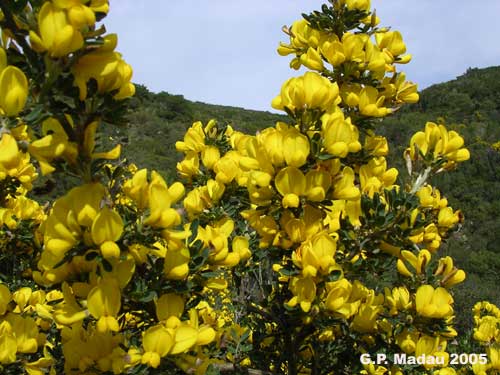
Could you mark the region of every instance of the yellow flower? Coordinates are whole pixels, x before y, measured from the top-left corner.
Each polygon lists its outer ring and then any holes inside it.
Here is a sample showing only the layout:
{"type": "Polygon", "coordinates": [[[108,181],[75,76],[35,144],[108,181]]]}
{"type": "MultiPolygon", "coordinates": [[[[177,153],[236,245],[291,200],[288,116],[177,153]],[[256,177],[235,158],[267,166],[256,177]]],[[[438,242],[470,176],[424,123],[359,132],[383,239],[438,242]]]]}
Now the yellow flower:
{"type": "Polygon", "coordinates": [[[453,227],[453,226],[461,221],[462,217],[460,211],[455,211],[455,213],[451,207],[444,207],[439,210],[438,217],[438,226],[441,230],[444,229],[446,230],[453,227]]]}
{"type": "Polygon", "coordinates": [[[310,149],[309,139],[304,135],[300,133],[296,128],[290,127],[288,131],[286,131],[283,137],[283,146],[286,151],[284,154],[285,160],[287,165],[296,167],[300,167],[305,164],[309,155],[310,149]]]}
{"type": "Polygon", "coordinates": [[[188,325],[181,325],[175,329],[175,334],[174,339],[175,341],[170,353],[174,355],[175,354],[179,354],[187,351],[197,343],[198,337],[198,331],[194,328],[188,325]]]}
{"type": "Polygon", "coordinates": [[[353,10],[359,10],[367,12],[370,10],[370,0],[342,0],[341,3],[344,3],[347,7],[348,9],[353,10]]]}
{"type": "Polygon", "coordinates": [[[447,255],[446,257],[439,260],[438,266],[433,275],[442,275],[441,285],[448,288],[464,281],[466,276],[464,271],[456,268],[453,263],[453,259],[447,255]]]}
{"type": "MultiPolygon", "coordinates": [[[[92,8],[92,4],[89,4],[91,7],[85,5],[90,1],[84,0],[53,0],[54,5],[61,9],[65,9],[67,13],[70,22],[75,28],[80,29],[85,26],[91,26],[95,24],[96,20],[94,12],[92,8]]],[[[107,1],[101,1],[99,2],[104,3],[99,9],[107,12],[107,1]]],[[[92,2],[94,3],[97,1],[93,0],[92,2]]]]}
{"type": "MultiPolygon", "coordinates": [[[[319,31],[311,27],[305,19],[301,19],[294,22],[291,27],[290,38],[290,44],[280,43],[280,46],[278,48],[278,53],[283,56],[296,52],[298,52],[309,47],[315,48],[318,47],[319,42],[321,35],[319,31]]],[[[300,59],[298,66],[293,65],[294,69],[300,67],[300,59]]]]}
{"type": "Polygon", "coordinates": [[[271,162],[275,166],[282,166],[285,162],[285,154],[283,144],[285,134],[288,129],[288,125],[281,123],[277,123],[276,128],[266,128],[256,136],[259,142],[264,148],[271,162]]]}
{"type": "Polygon", "coordinates": [[[209,202],[207,202],[206,197],[206,189],[203,187],[199,187],[192,190],[188,193],[183,201],[183,205],[190,217],[192,217],[200,213],[209,206],[209,202]]]}
{"type": "Polygon", "coordinates": [[[379,314],[383,309],[382,304],[384,299],[382,294],[376,295],[374,290],[368,290],[365,302],[361,304],[358,311],[353,320],[352,324],[352,328],[357,331],[366,333],[375,331],[377,327],[377,319],[379,314]]]}
{"type": "Polygon", "coordinates": [[[474,329],[474,340],[480,341],[486,343],[490,342],[497,337],[500,332],[497,327],[499,322],[497,317],[490,316],[486,316],[480,319],[480,323],[474,329]]]}
{"type": "Polygon", "coordinates": [[[399,103],[415,103],[419,101],[419,97],[417,85],[411,82],[406,81],[406,77],[404,73],[400,73],[397,78],[394,86],[396,101],[399,103]]]}
{"type": "Polygon", "coordinates": [[[16,361],[17,343],[16,337],[9,322],[5,320],[0,321],[0,364],[8,364],[12,363],[16,361]]]}
{"type": "Polygon", "coordinates": [[[275,186],[279,193],[283,196],[282,203],[284,208],[293,207],[298,207],[300,204],[300,196],[305,195],[306,189],[306,178],[302,172],[296,167],[291,166],[283,169],[279,172],[275,179],[275,186]]]}
{"type": "Polygon", "coordinates": [[[292,255],[292,259],[297,267],[302,268],[302,275],[305,277],[314,277],[319,273],[323,275],[329,274],[335,268],[335,261],[334,257],[336,250],[336,243],[338,236],[332,237],[325,232],[321,232],[303,243],[292,255]]]}
{"type": "Polygon", "coordinates": [[[331,177],[329,173],[325,171],[315,170],[310,170],[306,175],[306,195],[308,199],[315,202],[319,202],[324,200],[331,186],[331,177]]]}
{"type": "Polygon", "coordinates": [[[213,264],[224,265],[231,267],[236,265],[240,260],[239,253],[234,251],[229,252],[229,246],[228,239],[234,228],[234,222],[228,218],[220,221],[214,226],[207,225],[205,228],[198,228],[198,235],[197,239],[201,240],[204,244],[204,246],[210,248],[209,262],[213,264]]]}
{"type": "Polygon", "coordinates": [[[174,344],[174,339],[169,331],[162,326],[158,325],[150,328],[143,334],[142,345],[144,349],[144,353],[142,356],[141,362],[151,367],[156,368],[160,365],[161,357],[168,355],[174,344]]]}
{"type": "Polygon", "coordinates": [[[190,254],[188,248],[182,248],[178,250],[168,250],[165,257],[164,268],[165,278],[173,280],[182,280],[186,278],[189,272],[189,266],[190,254]]]}
{"type": "Polygon", "coordinates": [[[333,114],[325,114],[322,118],[322,130],[325,148],[332,156],[344,158],[350,153],[354,153],[361,150],[361,143],[358,141],[359,133],[357,129],[351,122],[351,118],[344,119],[342,112],[336,112],[333,114]]]}
{"type": "Polygon", "coordinates": [[[4,315],[7,311],[8,304],[10,303],[11,299],[11,294],[9,288],[4,284],[0,284],[0,316],[4,315]]]}
{"type": "Polygon", "coordinates": [[[3,133],[0,140],[0,181],[7,177],[11,177],[15,178],[21,182],[26,189],[31,189],[32,185],[32,181],[36,179],[37,175],[33,166],[30,162],[30,157],[29,153],[23,153],[19,148],[15,139],[11,134],[3,133]]]}
{"type": "Polygon", "coordinates": [[[198,153],[191,151],[187,152],[184,158],[181,162],[178,162],[176,167],[179,175],[185,178],[190,179],[200,173],[200,168],[199,157],[198,153]]]}
{"type": "Polygon", "coordinates": [[[91,232],[92,239],[95,244],[99,246],[103,257],[107,259],[112,258],[118,258],[120,255],[120,249],[116,242],[121,236],[123,232],[123,221],[119,214],[115,211],[105,206],[99,213],[94,220],[92,225],[91,232]]]}
{"type": "Polygon", "coordinates": [[[410,155],[411,159],[416,160],[418,159],[421,153],[425,156],[431,153],[434,159],[446,158],[448,161],[443,168],[452,168],[457,163],[465,161],[470,158],[470,153],[466,148],[462,148],[464,141],[462,137],[455,131],[449,131],[442,125],[438,125],[428,121],[425,126],[425,131],[415,133],[410,140],[410,147],[407,151],[410,155]]]}
{"type": "Polygon", "coordinates": [[[218,148],[214,146],[207,146],[203,149],[202,154],[202,160],[203,164],[207,169],[212,170],[217,162],[220,158],[220,152],[218,148]]]}
{"type": "Polygon", "coordinates": [[[32,291],[31,288],[27,287],[22,287],[14,292],[12,296],[13,301],[16,302],[17,306],[14,311],[14,312],[19,313],[24,312],[24,310],[26,306],[29,302],[32,295],[32,291]]]}
{"type": "MultiPolygon", "coordinates": [[[[82,240],[83,234],[88,245],[92,244],[93,240],[90,235],[90,228],[92,227],[94,220],[100,212],[100,205],[106,191],[102,185],[96,183],[94,184],[87,184],[71,189],[69,193],[55,202],[51,213],[44,224],[43,229],[44,241],[44,247],[38,267],[45,272],[45,276],[51,275],[52,282],[60,282],[59,278],[64,276],[65,272],[69,269],[62,267],[54,268],[56,264],[63,260],[66,253],[78,243],[82,240]]],[[[113,239],[120,230],[119,224],[116,219],[115,215],[111,214],[111,220],[113,231],[108,233],[105,228],[96,228],[95,233],[95,239],[100,241],[105,239],[105,233],[109,234],[113,239]]],[[[103,241],[100,245],[107,241],[103,241]]]]}
{"type": "Polygon", "coordinates": [[[249,242],[247,238],[245,237],[239,236],[235,236],[232,242],[232,250],[238,254],[240,259],[242,261],[246,260],[250,258],[252,254],[249,248],[249,242]]]}
{"type": "Polygon", "coordinates": [[[327,283],[328,294],[325,302],[327,309],[334,312],[347,319],[355,314],[360,304],[360,300],[353,299],[353,286],[347,279],[343,278],[338,281],[327,283]]]}
{"type": "Polygon", "coordinates": [[[280,94],[272,102],[272,107],[276,109],[283,110],[287,108],[292,111],[307,109],[320,109],[324,111],[332,110],[338,103],[339,95],[339,89],[337,83],[332,83],[327,79],[314,72],[306,72],[304,76],[289,79],[283,85],[280,94]]]}
{"type": "Polygon", "coordinates": [[[184,186],[178,182],[173,183],[169,188],[162,178],[160,181],[158,174],[157,180],[151,182],[149,190],[149,202],[150,214],[143,223],[156,228],[169,228],[177,225],[181,223],[181,219],[179,213],[173,208],[171,206],[181,199],[184,194],[185,190],[184,186]]]}
{"type": "Polygon", "coordinates": [[[453,313],[453,309],[451,305],[453,303],[453,299],[446,289],[439,287],[436,289],[429,285],[423,285],[418,288],[416,295],[416,309],[418,314],[425,317],[442,319],[451,316],[453,313]]]}
{"type": "Polygon", "coordinates": [[[29,317],[23,317],[17,314],[10,313],[6,316],[5,321],[9,323],[11,327],[13,333],[16,338],[17,344],[17,352],[22,353],[35,353],[38,348],[38,344],[37,340],[39,331],[37,326],[33,318],[29,317]]]}
{"type": "Polygon", "coordinates": [[[401,333],[397,334],[395,338],[397,344],[405,353],[410,354],[414,353],[416,349],[419,336],[419,332],[415,330],[411,331],[405,328],[401,333]]]}
{"type": "Polygon", "coordinates": [[[180,318],[184,311],[184,300],[182,296],[172,293],[161,295],[161,297],[156,301],[156,314],[159,321],[165,321],[173,316],[180,318]]]}
{"type": "Polygon", "coordinates": [[[43,137],[31,143],[28,147],[29,153],[38,160],[43,175],[53,172],[56,169],[49,163],[53,160],[60,157],[64,157],[67,161],[71,163],[75,161],[77,156],[77,146],[73,142],[69,142],[69,138],[58,120],[54,118],[49,118],[42,123],[42,129],[43,137]]]}
{"type": "Polygon", "coordinates": [[[337,67],[341,65],[346,59],[344,51],[344,47],[336,35],[333,35],[329,38],[324,40],[320,47],[320,51],[325,58],[333,67],[337,67]]]}
{"type": "Polygon", "coordinates": [[[301,55],[300,58],[300,63],[308,68],[312,70],[322,71],[324,68],[323,61],[321,56],[319,52],[315,48],[309,47],[306,53],[301,55]]]}
{"type": "Polygon", "coordinates": [[[133,72],[131,67],[122,58],[121,54],[114,52],[117,42],[117,36],[114,34],[106,35],[104,44],[98,49],[93,52],[84,55],[77,60],[72,69],[75,79],[75,84],[78,88],[80,93],[80,100],[85,100],[87,96],[87,82],[91,79],[96,79],[99,93],[107,93],[114,92],[114,100],[122,100],[135,94],[135,87],[131,82],[133,72]]]}
{"type": "Polygon", "coordinates": [[[380,192],[383,189],[392,186],[395,182],[398,174],[398,170],[394,168],[387,170],[387,163],[385,157],[377,157],[371,159],[367,164],[360,167],[359,171],[361,190],[370,197],[373,197],[374,193],[380,192]]]}
{"type": "Polygon", "coordinates": [[[365,44],[365,48],[366,54],[365,53],[366,68],[371,71],[380,74],[384,74],[386,70],[386,63],[384,55],[376,45],[375,45],[368,39],[365,44]]]}
{"type": "Polygon", "coordinates": [[[421,207],[425,207],[438,209],[445,208],[448,204],[447,198],[441,198],[441,194],[439,190],[429,185],[425,185],[416,194],[419,198],[421,207]]]}
{"type": "Polygon", "coordinates": [[[53,313],[53,317],[56,322],[63,325],[71,325],[84,319],[88,316],[88,312],[79,305],[72,290],[68,284],[65,281],[62,285],[62,290],[64,298],[63,302],[57,305],[53,313]]]}
{"type": "Polygon", "coordinates": [[[38,15],[38,21],[39,35],[33,31],[30,31],[30,38],[31,44],[34,50],[40,52],[48,51],[51,57],[62,57],[71,53],[83,47],[84,42],[81,32],[70,23],[65,11],[57,7],[51,2],[45,2],[41,8],[38,15]]]}
{"type": "Polygon", "coordinates": [[[47,371],[51,372],[51,367],[54,363],[54,359],[50,354],[46,347],[45,347],[43,351],[44,356],[39,358],[35,361],[24,364],[24,369],[28,375],[42,375],[47,373],[47,371]]]}
{"type": "Polygon", "coordinates": [[[335,178],[333,186],[334,187],[333,196],[336,199],[357,200],[360,196],[360,190],[354,185],[354,181],[355,177],[354,172],[350,167],[345,167],[342,171],[338,178],[335,178]]]}
{"type": "Polygon", "coordinates": [[[126,181],[123,185],[123,190],[127,196],[133,200],[136,204],[138,209],[142,210],[146,208],[149,202],[149,184],[147,178],[148,173],[147,169],[142,169],[136,172],[135,172],[132,178],[126,181]]]}
{"type": "Polygon", "coordinates": [[[404,261],[408,262],[416,272],[417,276],[425,272],[425,268],[429,263],[432,257],[430,253],[427,249],[422,249],[417,256],[410,251],[406,250],[402,250],[400,255],[401,255],[397,262],[397,268],[400,273],[405,276],[410,277],[412,276],[412,274],[405,265],[404,261]]]}
{"type": "MultiPolygon", "coordinates": [[[[2,67],[0,64],[0,107],[7,116],[15,116],[23,110],[28,96],[28,81],[25,75],[19,68],[12,66],[2,67]]],[[[3,49],[0,49],[4,53],[3,49]]]]}
{"type": "Polygon", "coordinates": [[[391,109],[384,107],[385,96],[379,96],[377,89],[371,86],[367,86],[362,89],[359,95],[359,109],[362,115],[370,117],[382,117],[386,116],[392,112],[391,109]]]}
{"type": "MultiPolygon", "coordinates": [[[[424,335],[419,338],[416,347],[415,352],[415,356],[418,357],[422,355],[433,356],[437,361],[444,363],[446,365],[448,362],[449,354],[445,352],[447,342],[438,336],[433,337],[424,335]]],[[[434,367],[436,364],[427,363],[423,365],[427,369],[434,367]]]]}
{"type": "Polygon", "coordinates": [[[396,315],[400,311],[408,310],[412,304],[410,298],[410,294],[406,287],[396,287],[389,291],[389,288],[385,288],[385,292],[386,302],[390,308],[390,315],[396,315]]]}
{"type": "Polygon", "coordinates": [[[312,304],[316,297],[316,285],[311,277],[307,277],[301,278],[297,277],[293,277],[290,282],[290,289],[294,295],[286,304],[291,307],[295,307],[298,303],[302,310],[306,313],[310,311],[312,304]]]}
{"type": "Polygon", "coordinates": [[[342,37],[342,41],[343,49],[346,60],[358,63],[363,63],[365,59],[365,53],[364,48],[366,41],[366,37],[362,35],[358,34],[354,34],[346,31],[342,37]]]}
{"type": "Polygon", "coordinates": [[[496,370],[500,370],[500,346],[497,344],[490,346],[487,348],[487,352],[489,361],[488,362],[492,369],[496,370]]]}
{"type": "Polygon", "coordinates": [[[228,184],[232,182],[236,178],[240,171],[239,162],[239,158],[237,158],[235,153],[227,152],[222,158],[218,160],[214,167],[214,171],[216,174],[215,180],[223,184],[228,184]]]}
{"type": "Polygon", "coordinates": [[[410,55],[404,56],[399,60],[396,58],[406,52],[406,46],[403,41],[401,33],[397,31],[385,31],[387,32],[376,33],[375,37],[378,47],[385,53],[386,57],[386,62],[389,64],[395,61],[402,63],[406,63],[410,61],[411,57],[410,55]]]}
{"type": "Polygon", "coordinates": [[[456,369],[454,369],[450,367],[446,367],[433,372],[433,375],[455,375],[457,374],[455,370],[456,369]]]}
{"type": "Polygon", "coordinates": [[[97,128],[99,124],[99,121],[94,121],[86,126],[84,134],[84,138],[83,153],[87,158],[94,159],[104,159],[111,160],[119,158],[121,151],[121,145],[119,144],[111,150],[107,152],[94,152],[95,146],[95,140],[97,128]]]}
{"type": "Polygon", "coordinates": [[[198,121],[193,124],[185,133],[183,141],[179,141],[175,144],[177,151],[187,152],[192,151],[198,153],[202,152],[205,148],[205,136],[202,123],[198,121]]]}
{"type": "Polygon", "coordinates": [[[127,253],[127,254],[120,257],[112,258],[107,259],[111,265],[111,271],[103,270],[101,271],[103,275],[113,278],[117,281],[120,288],[121,289],[125,288],[130,281],[135,271],[135,267],[136,263],[132,254],[127,253]]]}
{"type": "Polygon", "coordinates": [[[119,331],[119,326],[116,318],[120,310],[121,304],[121,293],[117,281],[108,277],[101,280],[90,292],[87,298],[87,306],[90,313],[94,318],[98,319],[97,326],[97,330],[102,333],[109,331],[119,331]]]}

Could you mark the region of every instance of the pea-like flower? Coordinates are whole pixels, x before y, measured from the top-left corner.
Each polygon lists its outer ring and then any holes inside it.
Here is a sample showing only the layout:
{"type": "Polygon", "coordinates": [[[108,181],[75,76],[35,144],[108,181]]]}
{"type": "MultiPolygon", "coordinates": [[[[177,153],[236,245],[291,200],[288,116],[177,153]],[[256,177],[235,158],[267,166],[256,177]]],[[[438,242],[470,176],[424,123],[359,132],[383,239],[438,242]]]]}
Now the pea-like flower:
{"type": "Polygon", "coordinates": [[[453,313],[453,309],[451,305],[453,303],[453,299],[446,289],[439,287],[436,289],[429,285],[424,285],[419,287],[416,293],[416,309],[418,314],[425,317],[442,319],[451,316],[453,313]]]}

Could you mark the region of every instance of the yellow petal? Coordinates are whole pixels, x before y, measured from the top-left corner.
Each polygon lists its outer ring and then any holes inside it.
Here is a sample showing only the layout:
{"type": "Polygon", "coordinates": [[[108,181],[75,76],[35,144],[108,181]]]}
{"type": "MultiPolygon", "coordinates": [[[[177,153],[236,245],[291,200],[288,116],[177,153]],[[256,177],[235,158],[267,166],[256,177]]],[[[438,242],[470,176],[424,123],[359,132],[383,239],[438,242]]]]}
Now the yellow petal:
{"type": "Polygon", "coordinates": [[[158,356],[163,357],[169,353],[174,344],[174,340],[172,336],[167,329],[162,326],[155,326],[148,329],[144,334],[142,343],[146,353],[148,352],[157,353],[158,356]]]}
{"type": "Polygon", "coordinates": [[[157,301],[156,304],[156,314],[159,321],[167,320],[170,316],[175,316],[180,318],[184,310],[184,299],[179,295],[172,293],[162,295],[157,301]]]}
{"type": "Polygon", "coordinates": [[[116,280],[109,278],[104,279],[95,287],[89,293],[87,300],[87,306],[89,311],[95,318],[99,318],[103,316],[110,316],[115,317],[119,312],[121,305],[121,293],[116,280]]]}
{"type": "Polygon", "coordinates": [[[178,354],[184,352],[188,350],[195,345],[198,339],[198,332],[195,328],[188,326],[181,326],[176,329],[175,334],[175,343],[171,351],[171,354],[178,354]]]}
{"type": "Polygon", "coordinates": [[[206,345],[210,343],[215,340],[216,334],[216,333],[214,329],[208,326],[201,326],[198,331],[198,335],[196,343],[196,345],[206,345]]]}
{"type": "Polygon", "coordinates": [[[91,231],[92,239],[94,243],[99,245],[107,241],[115,242],[120,238],[123,232],[123,223],[122,219],[119,214],[115,211],[105,206],[99,213],[93,222],[91,231]]]}
{"type": "Polygon", "coordinates": [[[111,241],[106,241],[100,245],[100,249],[103,257],[106,259],[118,258],[120,255],[120,249],[118,245],[115,242],[111,241]]]}
{"type": "Polygon", "coordinates": [[[293,167],[287,167],[281,170],[278,174],[275,179],[275,184],[276,188],[281,195],[285,196],[288,194],[294,194],[298,196],[304,195],[306,188],[306,179],[303,173],[297,168],[292,166],[293,167]]]}
{"type": "Polygon", "coordinates": [[[121,153],[121,145],[119,144],[116,146],[111,150],[107,152],[95,153],[92,154],[91,158],[95,160],[96,159],[114,160],[119,158],[121,153]]]}
{"type": "Polygon", "coordinates": [[[22,71],[18,68],[13,66],[8,66],[0,72],[0,105],[7,116],[14,116],[21,112],[26,102],[28,93],[28,82],[26,77],[22,71]]]}

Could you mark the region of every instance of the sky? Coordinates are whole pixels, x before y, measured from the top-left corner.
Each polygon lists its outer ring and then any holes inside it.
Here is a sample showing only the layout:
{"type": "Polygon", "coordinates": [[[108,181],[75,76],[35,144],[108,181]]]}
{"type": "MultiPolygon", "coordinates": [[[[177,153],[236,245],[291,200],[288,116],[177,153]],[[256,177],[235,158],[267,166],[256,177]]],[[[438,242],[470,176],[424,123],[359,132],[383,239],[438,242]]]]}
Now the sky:
{"type": "MultiPolygon", "coordinates": [[[[290,25],[304,13],[319,9],[323,1],[309,0],[110,0],[110,12],[104,22],[109,32],[117,33],[119,38],[118,50],[134,70],[133,81],[144,85],[153,92],[165,91],[174,94],[181,94],[189,100],[261,110],[271,110],[270,102],[279,92],[285,79],[302,74],[289,68],[290,57],[281,57],[275,51],[280,41],[288,42],[287,36],[280,30],[283,25],[290,25]]],[[[500,0],[372,0],[372,8],[375,8],[383,26],[389,26],[402,33],[408,52],[414,56],[409,65],[400,65],[400,70],[407,72],[407,79],[417,83],[420,89],[455,78],[471,67],[486,67],[500,64],[500,0]]]]}

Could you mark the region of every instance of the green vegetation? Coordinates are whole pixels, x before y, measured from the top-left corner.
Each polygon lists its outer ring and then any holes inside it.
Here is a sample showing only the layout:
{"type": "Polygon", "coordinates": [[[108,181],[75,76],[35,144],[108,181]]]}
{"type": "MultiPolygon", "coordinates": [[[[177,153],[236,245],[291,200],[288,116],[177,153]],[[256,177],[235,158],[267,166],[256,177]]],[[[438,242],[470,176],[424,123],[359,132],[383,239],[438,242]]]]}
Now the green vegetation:
{"type": "Polygon", "coordinates": [[[264,127],[286,118],[287,117],[267,112],[246,110],[239,108],[213,105],[197,102],[188,101],[181,95],[174,95],[164,92],[156,94],[149,92],[144,86],[138,85],[136,95],[132,100],[129,118],[130,122],[127,128],[110,127],[109,136],[116,137],[125,145],[124,156],[141,167],[154,169],[159,171],[167,178],[171,180],[174,176],[176,163],[180,160],[181,154],[175,151],[175,142],[182,139],[185,132],[195,120],[205,122],[211,119],[217,119],[218,123],[222,125],[230,124],[236,129],[253,133],[264,127]]]}
{"type": "MultiPolygon", "coordinates": [[[[404,171],[402,154],[414,132],[421,129],[426,121],[444,121],[449,129],[456,129],[464,138],[472,156],[470,161],[463,163],[457,171],[437,176],[433,182],[441,191],[445,192],[452,206],[461,209],[465,217],[464,225],[446,243],[446,253],[455,259],[458,266],[468,273],[466,283],[455,290],[457,310],[467,310],[466,314],[456,314],[467,318],[474,302],[485,299],[498,304],[500,300],[500,290],[495,286],[500,272],[500,243],[499,239],[500,217],[500,153],[492,148],[491,144],[500,140],[500,66],[483,69],[470,69],[463,75],[452,81],[432,86],[422,91],[420,103],[407,106],[390,118],[384,120],[377,132],[388,137],[389,143],[400,145],[391,150],[391,164],[404,171]]],[[[174,177],[175,165],[181,155],[175,151],[175,142],[182,139],[184,133],[193,121],[201,120],[205,122],[214,117],[221,124],[231,124],[237,129],[252,133],[277,121],[283,121],[287,117],[276,114],[188,101],[181,95],[174,95],[163,92],[156,94],[150,92],[143,86],[138,86],[137,95],[132,100],[129,126],[125,128],[110,127],[111,131],[108,135],[128,145],[124,150],[124,156],[140,166],[158,170],[170,179],[174,177]]],[[[467,320],[460,325],[470,325],[467,320]]]]}
{"type": "MultiPolygon", "coordinates": [[[[401,156],[410,136],[427,121],[444,121],[449,129],[455,129],[464,137],[465,142],[471,153],[471,159],[460,166],[458,170],[437,176],[432,183],[445,193],[452,207],[461,209],[465,217],[463,227],[446,243],[446,252],[455,259],[458,266],[466,271],[468,276],[464,284],[455,289],[457,310],[466,309],[468,313],[478,299],[485,299],[498,304],[500,300],[500,291],[497,285],[500,268],[500,153],[490,145],[500,140],[500,66],[481,69],[470,69],[463,75],[452,81],[435,85],[422,91],[420,103],[408,106],[384,122],[381,133],[389,138],[390,144],[398,144],[400,148],[391,150],[391,160],[400,166],[403,164],[401,156]]],[[[456,313],[459,318],[468,315],[456,313]]],[[[461,325],[472,323],[467,321],[461,325]]]]}

